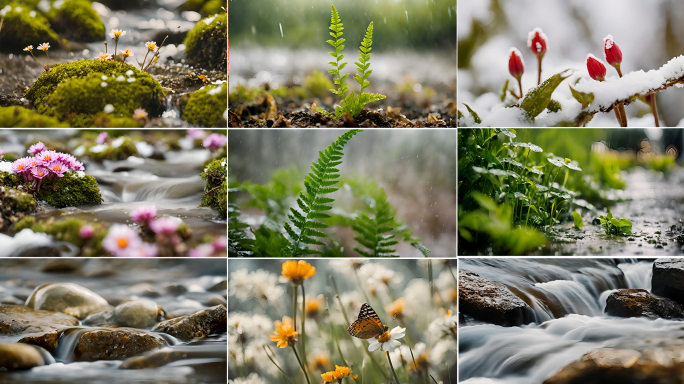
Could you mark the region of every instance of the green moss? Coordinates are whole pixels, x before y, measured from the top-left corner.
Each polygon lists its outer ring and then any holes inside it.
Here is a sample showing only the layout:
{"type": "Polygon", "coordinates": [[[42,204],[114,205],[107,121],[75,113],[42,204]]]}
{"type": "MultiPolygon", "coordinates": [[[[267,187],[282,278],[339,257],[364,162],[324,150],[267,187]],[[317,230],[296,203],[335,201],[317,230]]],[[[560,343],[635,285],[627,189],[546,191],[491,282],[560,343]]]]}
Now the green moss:
{"type": "Polygon", "coordinates": [[[27,92],[27,98],[36,105],[38,112],[72,122],[73,127],[94,127],[93,116],[102,112],[107,104],[113,104],[112,118],[131,117],[135,109],[142,107],[152,116],[158,116],[162,109],[161,101],[162,92],[160,84],[150,75],[137,69],[131,65],[112,61],[101,62],[97,60],[84,60],[56,65],[48,72],[43,73],[27,92]],[[127,71],[132,71],[133,82],[128,82],[127,71]]]}
{"type": "Polygon", "coordinates": [[[334,88],[333,84],[324,74],[317,70],[314,70],[312,75],[307,75],[304,80],[303,85],[305,89],[315,97],[323,98],[329,95],[329,90],[334,88]]]}
{"type": "Polygon", "coordinates": [[[177,8],[181,11],[193,11],[198,12],[204,17],[222,12],[221,7],[227,7],[227,0],[188,0],[177,8]]]}
{"type": "Polygon", "coordinates": [[[44,233],[52,235],[55,240],[68,242],[75,245],[81,249],[81,255],[88,256],[101,256],[107,254],[102,247],[101,242],[108,232],[103,223],[91,223],[74,218],[69,218],[59,221],[55,221],[51,219],[47,221],[38,221],[33,217],[26,217],[18,222],[14,227],[14,231],[18,232],[27,227],[36,233],[44,233]],[[90,225],[94,231],[94,235],[87,239],[83,239],[80,235],[80,230],[85,225],[90,225]]]}
{"type": "Polygon", "coordinates": [[[64,128],[69,127],[69,124],[59,122],[57,119],[37,113],[23,107],[15,106],[11,106],[7,107],[0,107],[0,127],[13,128],[64,128]]]}
{"type": "Polygon", "coordinates": [[[89,175],[83,175],[83,177],[78,177],[76,172],[68,172],[62,177],[49,180],[44,180],[36,197],[40,200],[46,201],[50,205],[57,208],[74,207],[90,204],[99,204],[103,201],[96,181],[94,177],[89,175]]]}
{"type": "Polygon", "coordinates": [[[30,194],[26,193],[14,188],[6,187],[0,187],[0,191],[2,192],[5,199],[10,199],[17,209],[21,211],[26,211],[36,207],[36,202],[30,194]]]}
{"type": "Polygon", "coordinates": [[[249,88],[245,86],[240,83],[238,83],[230,94],[230,101],[234,103],[242,103],[255,100],[257,96],[264,89],[260,87],[253,88],[249,88]]]}
{"type": "MultiPolygon", "coordinates": [[[[0,186],[12,187],[16,187],[22,184],[22,179],[19,178],[16,174],[7,172],[0,172],[0,186]]],[[[7,160],[9,159],[4,159],[7,160]]]]}
{"type": "Polygon", "coordinates": [[[95,126],[101,128],[140,128],[141,125],[135,120],[131,118],[125,117],[114,117],[111,115],[103,112],[93,117],[92,120],[95,126]]]}
{"type": "Polygon", "coordinates": [[[0,230],[10,229],[8,228],[16,222],[33,213],[37,205],[35,201],[31,195],[14,188],[4,186],[0,186],[0,230]]]}
{"type": "Polygon", "coordinates": [[[227,162],[226,158],[219,158],[212,161],[209,166],[206,167],[200,175],[202,179],[207,181],[201,201],[201,206],[209,207],[218,212],[221,218],[225,219],[227,216],[227,162]]]}
{"type": "Polygon", "coordinates": [[[227,127],[227,122],[223,116],[227,108],[227,85],[224,83],[217,86],[207,86],[191,94],[183,112],[182,118],[190,123],[197,124],[207,127],[227,127]]]}
{"type": "Polygon", "coordinates": [[[227,66],[228,22],[226,13],[222,11],[219,14],[200,20],[192,30],[188,34],[184,43],[186,46],[186,54],[190,63],[206,69],[226,70],[227,66]]]}
{"type": "MultiPolygon", "coordinates": [[[[44,42],[48,42],[53,47],[58,47],[59,38],[57,34],[50,26],[48,19],[27,4],[19,2],[6,2],[0,5],[0,9],[8,6],[12,9],[5,15],[3,25],[0,31],[0,51],[18,51],[29,45],[36,46],[44,42]]],[[[34,55],[38,56],[40,60],[46,63],[48,58],[42,52],[34,50],[34,55]]]]}
{"type": "Polygon", "coordinates": [[[139,156],[135,143],[129,137],[123,137],[123,142],[117,147],[112,146],[111,140],[107,145],[107,148],[100,152],[91,152],[92,145],[88,146],[85,155],[96,161],[111,160],[124,160],[131,156],[139,156]]]}
{"type": "Polygon", "coordinates": [[[92,2],[87,0],[70,0],[64,2],[60,9],[54,8],[54,5],[46,15],[50,21],[53,28],[59,33],[68,39],[90,42],[105,40],[105,27],[96,11],[92,7],[92,2]]]}

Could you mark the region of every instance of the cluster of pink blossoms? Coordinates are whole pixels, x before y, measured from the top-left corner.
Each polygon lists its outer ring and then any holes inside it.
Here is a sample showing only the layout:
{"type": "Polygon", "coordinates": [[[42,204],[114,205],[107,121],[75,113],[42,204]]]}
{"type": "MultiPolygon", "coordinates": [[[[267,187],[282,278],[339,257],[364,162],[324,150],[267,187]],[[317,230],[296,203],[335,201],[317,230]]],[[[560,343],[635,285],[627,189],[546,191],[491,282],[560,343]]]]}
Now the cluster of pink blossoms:
{"type": "Polygon", "coordinates": [[[26,157],[18,159],[12,163],[12,169],[16,174],[21,175],[25,182],[30,182],[37,192],[43,179],[49,180],[53,178],[62,177],[68,171],[84,171],[83,163],[80,162],[72,155],[46,149],[45,145],[41,142],[29,147],[28,153],[34,155],[34,157],[26,157]]]}
{"type": "Polygon", "coordinates": [[[203,146],[213,152],[226,145],[226,136],[222,134],[212,133],[203,140],[203,146]]]}

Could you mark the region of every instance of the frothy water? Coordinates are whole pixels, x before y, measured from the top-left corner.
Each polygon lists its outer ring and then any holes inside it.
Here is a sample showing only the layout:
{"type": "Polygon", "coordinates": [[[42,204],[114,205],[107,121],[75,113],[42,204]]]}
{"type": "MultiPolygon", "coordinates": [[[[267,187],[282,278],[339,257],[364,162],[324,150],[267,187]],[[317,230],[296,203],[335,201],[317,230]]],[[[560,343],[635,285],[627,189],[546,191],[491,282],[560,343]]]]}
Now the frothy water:
{"type": "Polygon", "coordinates": [[[467,318],[459,330],[459,382],[474,384],[523,384],[540,383],[568,364],[594,349],[609,348],[644,349],[648,344],[647,340],[664,339],[673,340],[684,336],[684,328],[679,321],[639,318],[621,318],[608,316],[603,313],[607,296],[615,290],[629,288],[650,289],[652,262],[617,261],[609,259],[462,259],[459,268],[477,273],[481,276],[502,283],[533,307],[537,322],[519,327],[505,327],[480,323],[467,318]]]}

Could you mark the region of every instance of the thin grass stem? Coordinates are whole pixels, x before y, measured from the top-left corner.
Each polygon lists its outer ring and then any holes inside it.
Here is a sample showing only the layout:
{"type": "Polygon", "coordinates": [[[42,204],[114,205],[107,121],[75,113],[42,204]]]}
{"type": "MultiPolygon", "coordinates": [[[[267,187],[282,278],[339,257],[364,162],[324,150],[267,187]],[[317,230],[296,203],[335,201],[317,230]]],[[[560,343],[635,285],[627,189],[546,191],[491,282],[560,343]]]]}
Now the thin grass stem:
{"type": "Polygon", "coordinates": [[[307,381],[307,384],[311,384],[308,373],[301,360],[298,354],[294,345],[295,344],[291,344],[293,350],[301,368],[307,381]]]}
{"type": "MultiPolygon", "coordinates": [[[[264,345],[263,348],[266,354],[273,364],[279,369],[283,376],[284,377],[292,384],[294,384],[295,383],[291,381],[287,375],[278,365],[270,355],[266,348],[268,346],[264,345]]],[[[271,348],[269,347],[268,347],[269,349],[271,348]]],[[[270,352],[273,353],[273,351],[270,352]]]]}
{"type": "Polygon", "coordinates": [[[395,379],[397,384],[399,384],[400,383],[398,379],[397,375],[394,369],[390,356],[389,352],[386,352],[387,358],[393,374],[394,378],[395,379]]]}

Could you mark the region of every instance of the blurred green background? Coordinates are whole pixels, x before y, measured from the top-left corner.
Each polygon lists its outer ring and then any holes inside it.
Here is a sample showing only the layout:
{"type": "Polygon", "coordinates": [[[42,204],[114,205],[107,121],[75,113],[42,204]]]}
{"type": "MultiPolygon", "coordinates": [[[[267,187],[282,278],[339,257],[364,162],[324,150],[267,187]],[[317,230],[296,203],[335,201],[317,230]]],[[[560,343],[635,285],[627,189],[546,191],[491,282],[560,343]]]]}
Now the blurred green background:
{"type": "Polygon", "coordinates": [[[399,48],[418,50],[429,49],[456,49],[456,0],[347,0],[343,1],[313,0],[231,0],[230,5],[231,22],[229,27],[235,46],[259,45],[264,46],[287,46],[291,48],[301,48],[306,47],[324,49],[331,48],[326,42],[329,37],[328,31],[331,15],[331,3],[335,6],[344,25],[344,37],[348,48],[358,49],[369,22],[374,21],[373,51],[398,49],[399,48]]]}

